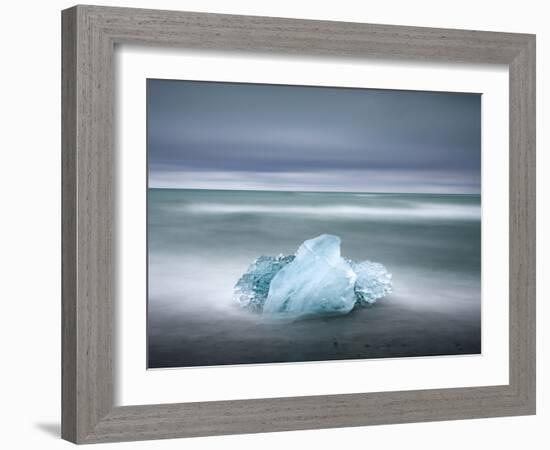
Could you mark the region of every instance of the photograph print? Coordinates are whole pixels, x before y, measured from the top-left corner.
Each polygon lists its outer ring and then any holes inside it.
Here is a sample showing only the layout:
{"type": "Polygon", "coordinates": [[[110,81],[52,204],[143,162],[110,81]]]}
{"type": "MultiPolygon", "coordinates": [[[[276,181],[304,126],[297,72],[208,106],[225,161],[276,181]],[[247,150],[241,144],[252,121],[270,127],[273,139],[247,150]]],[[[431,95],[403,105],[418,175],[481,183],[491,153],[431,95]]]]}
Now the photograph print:
{"type": "Polygon", "coordinates": [[[461,355],[481,354],[481,94],[469,93],[147,79],[147,368],[152,369],[204,366],[461,355]]]}

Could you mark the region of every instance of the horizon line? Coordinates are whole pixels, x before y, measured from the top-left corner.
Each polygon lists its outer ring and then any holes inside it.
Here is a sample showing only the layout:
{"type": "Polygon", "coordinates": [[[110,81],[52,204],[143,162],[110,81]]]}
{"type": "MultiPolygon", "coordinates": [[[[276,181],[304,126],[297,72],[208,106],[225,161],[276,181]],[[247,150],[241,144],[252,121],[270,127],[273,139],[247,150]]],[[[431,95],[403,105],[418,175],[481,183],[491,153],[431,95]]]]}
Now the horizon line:
{"type": "Polygon", "coordinates": [[[481,192],[477,193],[466,193],[458,192],[454,193],[444,192],[410,192],[366,191],[327,191],[305,190],[278,190],[256,189],[229,189],[195,188],[173,187],[163,187],[147,186],[147,189],[170,190],[182,190],[205,191],[224,191],[247,192],[276,192],[299,193],[308,193],[331,194],[388,194],[411,195],[464,195],[481,196],[481,192]]]}

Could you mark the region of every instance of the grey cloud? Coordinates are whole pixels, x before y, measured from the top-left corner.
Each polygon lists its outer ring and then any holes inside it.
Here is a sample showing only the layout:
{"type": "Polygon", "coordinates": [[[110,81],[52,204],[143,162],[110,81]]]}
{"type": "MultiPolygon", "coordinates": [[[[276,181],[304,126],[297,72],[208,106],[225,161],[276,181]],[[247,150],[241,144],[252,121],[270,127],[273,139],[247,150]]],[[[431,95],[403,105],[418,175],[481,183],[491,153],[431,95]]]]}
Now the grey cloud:
{"type": "MultiPolygon", "coordinates": [[[[148,159],[151,186],[169,178],[181,188],[197,183],[193,178],[205,180],[204,174],[225,174],[225,178],[243,186],[260,185],[267,189],[289,189],[291,185],[299,189],[298,175],[305,179],[315,178],[317,190],[332,190],[335,178],[345,190],[391,190],[408,189],[412,192],[427,190],[479,192],[481,160],[481,97],[477,94],[469,94],[266,85],[159,80],[148,80],[148,159]],[[361,177],[349,174],[360,172],[388,174],[394,172],[395,187],[388,186],[389,176],[369,177],[380,182],[360,182],[361,177]],[[404,173],[411,178],[406,184],[398,183],[404,173]],[[178,173],[186,175],[181,179],[173,179],[178,173]]],[[[227,182],[210,178],[211,188],[227,188],[227,182]]]]}

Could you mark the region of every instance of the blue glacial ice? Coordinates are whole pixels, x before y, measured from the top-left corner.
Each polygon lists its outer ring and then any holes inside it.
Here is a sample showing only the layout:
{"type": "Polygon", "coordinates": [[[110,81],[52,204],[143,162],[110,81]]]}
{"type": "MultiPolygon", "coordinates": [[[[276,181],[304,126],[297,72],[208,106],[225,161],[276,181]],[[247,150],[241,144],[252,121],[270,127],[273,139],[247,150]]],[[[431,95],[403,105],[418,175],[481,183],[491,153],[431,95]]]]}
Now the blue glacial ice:
{"type": "Polygon", "coordinates": [[[382,264],[366,261],[356,263],[340,256],[340,237],[325,234],[304,242],[298,249],[295,255],[262,256],[255,260],[237,282],[234,291],[234,298],[242,307],[258,312],[267,318],[292,320],[305,317],[348,314],[353,308],[371,304],[390,293],[392,289],[391,275],[382,264]]]}
{"type": "Polygon", "coordinates": [[[281,255],[275,257],[271,256],[261,256],[254,261],[249,267],[246,273],[241,276],[234,288],[234,297],[240,306],[254,311],[261,312],[269,291],[271,281],[282,268],[295,259],[294,255],[285,256],[281,255]]]}
{"type": "Polygon", "coordinates": [[[392,291],[392,276],[382,264],[376,262],[364,261],[356,263],[349,261],[353,270],[357,276],[355,287],[355,293],[357,300],[357,304],[362,306],[375,303],[377,299],[384,297],[392,291]]]}
{"type": "Polygon", "coordinates": [[[340,256],[340,237],[328,235],[323,235],[317,238],[305,241],[297,250],[295,259],[289,264],[282,268],[273,278],[270,284],[268,295],[263,307],[263,314],[273,317],[292,318],[308,315],[346,314],[351,311],[355,304],[355,298],[354,285],[357,277],[350,264],[340,256]]]}

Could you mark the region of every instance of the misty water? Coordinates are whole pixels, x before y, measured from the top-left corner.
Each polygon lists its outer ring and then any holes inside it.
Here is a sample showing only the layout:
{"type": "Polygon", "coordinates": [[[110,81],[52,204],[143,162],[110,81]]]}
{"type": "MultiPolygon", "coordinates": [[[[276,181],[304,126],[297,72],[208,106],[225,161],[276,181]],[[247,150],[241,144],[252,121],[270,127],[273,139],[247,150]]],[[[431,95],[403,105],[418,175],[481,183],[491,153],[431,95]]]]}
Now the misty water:
{"type": "Polygon", "coordinates": [[[150,368],[374,358],[474,354],[481,352],[481,294],[480,275],[481,253],[480,195],[386,194],[148,189],[148,364],[150,368]],[[382,263],[393,274],[394,292],[371,306],[354,310],[345,316],[310,319],[280,324],[262,321],[260,315],[240,308],[233,299],[233,286],[252,261],[260,255],[293,254],[302,242],[323,233],[338,235],[342,241],[342,256],[357,261],[368,259],[382,263]]]}

